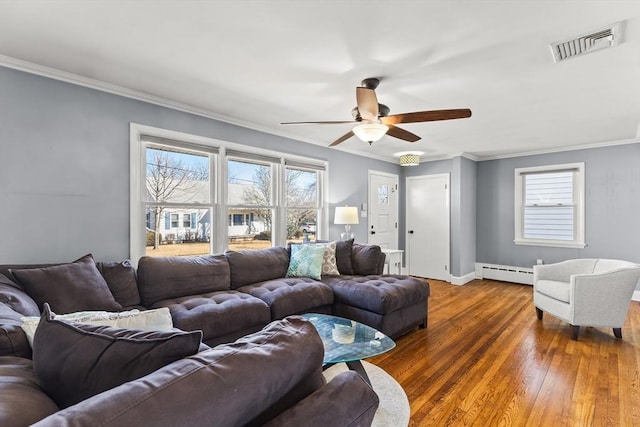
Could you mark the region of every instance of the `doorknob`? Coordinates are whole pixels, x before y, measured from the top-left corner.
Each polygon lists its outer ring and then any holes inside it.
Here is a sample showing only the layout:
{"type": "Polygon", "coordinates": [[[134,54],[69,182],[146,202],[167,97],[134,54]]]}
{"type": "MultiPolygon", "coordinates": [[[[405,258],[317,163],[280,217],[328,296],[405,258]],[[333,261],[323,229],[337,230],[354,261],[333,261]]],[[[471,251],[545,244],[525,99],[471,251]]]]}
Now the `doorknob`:
{"type": "Polygon", "coordinates": [[[408,234],[414,234],[414,230],[410,230],[409,229],[408,234]]]}
{"type": "Polygon", "coordinates": [[[372,230],[370,233],[373,235],[375,234],[375,231],[372,230]]]}

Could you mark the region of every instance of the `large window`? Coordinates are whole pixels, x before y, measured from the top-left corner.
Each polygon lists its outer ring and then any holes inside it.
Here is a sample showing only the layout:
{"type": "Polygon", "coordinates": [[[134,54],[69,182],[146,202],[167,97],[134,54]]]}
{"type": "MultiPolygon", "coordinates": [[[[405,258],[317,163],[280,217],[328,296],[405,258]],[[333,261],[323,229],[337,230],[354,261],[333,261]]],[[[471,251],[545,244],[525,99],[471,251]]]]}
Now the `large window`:
{"type": "Polygon", "coordinates": [[[267,150],[139,125],[131,124],[131,257],[134,262],[141,256],[193,255],[224,252],[224,250],[255,249],[284,244],[288,241],[320,237],[327,232],[328,221],[324,180],[326,175],[324,162],[309,160],[295,156],[282,155],[267,150]]]}
{"type": "Polygon", "coordinates": [[[320,183],[322,171],[313,169],[307,167],[288,164],[285,169],[286,205],[286,219],[287,241],[302,241],[305,237],[312,240],[317,238],[318,218],[320,217],[321,199],[320,183]]]}
{"type": "Polygon", "coordinates": [[[584,163],[576,163],[541,167],[521,168],[515,170],[515,244],[568,247],[576,247],[580,248],[585,246],[584,233],[584,163]]]}
{"type": "Polygon", "coordinates": [[[170,141],[159,141],[153,138],[147,138],[144,142],[145,169],[145,214],[147,221],[145,255],[155,256],[196,255],[210,253],[210,242],[212,229],[210,220],[213,204],[211,172],[213,161],[213,154],[180,147],[170,141]]]}
{"type": "Polygon", "coordinates": [[[264,156],[250,156],[246,153],[230,152],[227,158],[227,211],[233,220],[229,227],[228,240],[228,248],[233,249],[258,249],[271,246],[273,241],[272,235],[274,218],[274,211],[276,207],[274,193],[274,170],[280,161],[277,157],[272,159],[264,156]]]}

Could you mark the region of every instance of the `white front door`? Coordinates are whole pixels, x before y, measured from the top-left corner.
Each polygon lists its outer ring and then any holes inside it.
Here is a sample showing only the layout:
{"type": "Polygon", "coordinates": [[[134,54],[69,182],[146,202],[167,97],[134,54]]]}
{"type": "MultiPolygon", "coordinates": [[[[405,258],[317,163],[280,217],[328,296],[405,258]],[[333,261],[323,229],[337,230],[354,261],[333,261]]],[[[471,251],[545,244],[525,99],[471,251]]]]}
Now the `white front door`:
{"type": "Polygon", "coordinates": [[[450,244],[449,174],[439,174],[406,178],[406,231],[407,267],[410,275],[441,280],[450,281],[450,254],[449,250],[450,244]]]}
{"type": "Polygon", "coordinates": [[[391,248],[396,249],[398,246],[398,175],[374,171],[369,171],[368,224],[368,243],[378,245],[383,248],[391,248]]]}

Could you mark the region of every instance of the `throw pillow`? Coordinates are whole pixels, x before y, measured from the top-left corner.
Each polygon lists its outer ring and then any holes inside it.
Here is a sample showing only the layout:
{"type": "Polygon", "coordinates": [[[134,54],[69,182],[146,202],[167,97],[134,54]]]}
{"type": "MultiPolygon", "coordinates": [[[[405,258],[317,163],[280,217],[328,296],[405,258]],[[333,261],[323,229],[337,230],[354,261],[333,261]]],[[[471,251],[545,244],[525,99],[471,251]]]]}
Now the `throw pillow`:
{"type": "Polygon", "coordinates": [[[84,310],[99,310],[114,311],[121,310],[122,306],[116,302],[106,282],[98,270],[91,254],[89,254],[71,263],[41,268],[23,269],[15,269],[9,270],[19,282],[25,291],[38,305],[41,310],[45,302],[49,303],[53,310],[59,313],[69,313],[84,310]]]}
{"type": "Polygon", "coordinates": [[[352,250],[354,242],[354,239],[350,239],[343,241],[338,241],[336,247],[336,255],[337,267],[341,275],[351,275],[355,274],[354,272],[352,260],[352,250]]]}
{"type": "Polygon", "coordinates": [[[48,304],[45,304],[40,326],[36,330],[33,351],[33,366],[42,388],[61,408],[70,406],[109,389],[144,376],[172,362],[194,354],[198,351],[202,335],[201,331],[186,332],[138,331],[101,326],[67,322],[54,319],[48,304]]]}
{"type": "MultiPolygon", "coordinates": [[[[331,242],[309,243],[307,244],[312,245],[321,246],[325,248],[321,270],[321,275],[339,275],[340,273],[337,266],[336,255],[336,241],[331,242]]],[[[290,247],[295,246],[300,244],[290,244],[290,247]]]]}
{"type": "Polygon", "coordinates": [[[140,305],[140,297],[137,285],[135,268],[131,264],[130,260],[126,260],[119,262],[102,262],[97,264],[98,269],[105,280],[115,300],[124,307],[130,307],[140,305]]]}
{"type": "MultiPolygon", "coordinates": [[[[58,315],[54,315],[54,319],[70,322],[108,326],[124,329],[133,329],[145,331],[169,331],[173,330],[173,324],[171,315],[168,308],[164,307],[157,309],[140,311],[136,309],[122,312],[91,311],[87,311],[58,315]]],[[[22,317],[22,327],[27,337],[29,343],[33,348],[33,338],[40,321],[40,316],[30,316],[28,317],[22,317]]]]}
{"type": "Polygon", "coordinates": [[[322,246],[304,244],[306,245],[291,245],[291,255],[286,277],[309,277],[317,280],[321,280],[322,269],[322,265],[325,248],[322,246]]]}

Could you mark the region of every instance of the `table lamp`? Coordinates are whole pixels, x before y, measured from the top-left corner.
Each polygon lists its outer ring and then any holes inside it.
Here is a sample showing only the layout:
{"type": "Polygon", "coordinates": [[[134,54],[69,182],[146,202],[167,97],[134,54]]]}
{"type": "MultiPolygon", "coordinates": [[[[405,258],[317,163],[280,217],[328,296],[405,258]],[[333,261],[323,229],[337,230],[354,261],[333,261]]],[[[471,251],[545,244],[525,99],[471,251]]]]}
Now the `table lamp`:
{"type": "Polygon", "coordinates": [[[354,233],[351,233],[350,229],[352,224],[358,224],[359,222],[358,211],[357,207],[343,206],[345,207],[336,207],[335,211],[334,224],[345,225],[345,232],[341,233],[341,240],[347,240],[355,237],[354,233]]]}

